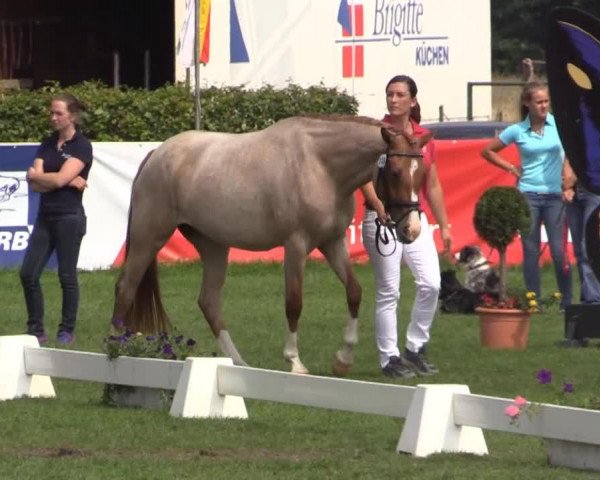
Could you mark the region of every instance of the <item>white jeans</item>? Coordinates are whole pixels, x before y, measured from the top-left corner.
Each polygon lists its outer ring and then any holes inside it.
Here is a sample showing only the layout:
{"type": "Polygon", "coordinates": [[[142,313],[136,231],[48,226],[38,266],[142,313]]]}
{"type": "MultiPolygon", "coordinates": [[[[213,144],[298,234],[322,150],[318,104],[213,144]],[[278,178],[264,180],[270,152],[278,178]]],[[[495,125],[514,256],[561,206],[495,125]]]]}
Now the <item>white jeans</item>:
{"type": "MultiPolygon", "coordinates": [[[[397,308],[400,292],[401,261],[403,257],[413,275],[416,285],[416,296],[411,315],[411,320],[406,333],[406,349],[416,353],[430,339],[430,329],[436,312],[440,285],[440,269],[437,251],[433,238],[433,232],[424,213],[421,214],[421,234],[412,244],[395,243],[396,249],[392,255],[385,257],[378,252],[375,245],[376,224],[375,226],[376,211],[365,210],[362,228],[363,243],[368,253],[374,274],[376,290],[375,305],[375,325],[376,341],[382,367],[388,364],[390,356],[399,356],[397,325],[397,308]]],[[[393,250],[393,244],[384,245],[380,243],[380,250],[387,255],[393,250]]]]}

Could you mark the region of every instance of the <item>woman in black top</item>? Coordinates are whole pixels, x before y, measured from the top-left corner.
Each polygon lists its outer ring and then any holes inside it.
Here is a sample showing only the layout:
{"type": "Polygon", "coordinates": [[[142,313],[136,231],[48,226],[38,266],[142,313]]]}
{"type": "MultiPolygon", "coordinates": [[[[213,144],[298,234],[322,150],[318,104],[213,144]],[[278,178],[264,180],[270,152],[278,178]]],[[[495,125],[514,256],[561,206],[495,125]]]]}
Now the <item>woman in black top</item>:
{"type": "Polygon", "coordinates": [[[86,218],[82,203],[82,197],[92,162],[92,147],[90,141],[80,132],[78,125],[81,103],[72,95],[65,93],[53,97],[50,110],[51,123],[55,132],[39,146],[32,166],[28,169],[27,180],[31,189],[41,193],[38,214],[23,261],[20,274],[28,312],[27,333],[36,336],[41,344],[48,342],[44,327],[44,304],[40,281],[41,274],[52,252],[56,251],[58,262],[58,272],[63,295],[62,304],[62,318],[56,338],[59,345],[70,345],[74,339],[74,331],[79,300],[79,290],[77,278],[77,265],[81,242],[86,230],[86,218]]]}

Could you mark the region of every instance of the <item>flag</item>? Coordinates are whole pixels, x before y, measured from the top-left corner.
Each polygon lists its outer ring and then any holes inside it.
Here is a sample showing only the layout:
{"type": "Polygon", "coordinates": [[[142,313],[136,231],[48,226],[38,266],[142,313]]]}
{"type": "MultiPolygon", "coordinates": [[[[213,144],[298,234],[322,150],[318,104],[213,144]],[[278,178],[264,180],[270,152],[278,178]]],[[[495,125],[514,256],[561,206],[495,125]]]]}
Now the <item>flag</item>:
{"type": "Polygon", "coordinates": [[[200,0],[199,36],[199,61],[204,64],[208,63],[209,59],[210,39],[210,27],[211,5],[211,0],[200,0]]]}
{"type": "Polygon", "coordinates": [[[236,7],[235,0],[230,0],[230,63],[249,63],[249,57],[239,20],[236,7]]]}
{"type": "MultiPolygon", "coordinates": [[[[195,0],[186,0],[186,12],[185,17],[179,37],[177,48],[177,53],[182,66],[189,68],[194,65],[194,42],[196,37],[195,32],[195,0]]],[[[200,62],[207,63],[209,59],[210,35],[210,20],[211,0],[199,0],[200,4],[200,29],[197,37],[199,42],[200,62]]]]}
{"type": "Polygon", "coordinates": [[[352,24],[349,6],[347,0],[340,0],[340,4],[339,6],[337,19],[340,24],[348,34],[353,34],[352,28],[352,24]]]}

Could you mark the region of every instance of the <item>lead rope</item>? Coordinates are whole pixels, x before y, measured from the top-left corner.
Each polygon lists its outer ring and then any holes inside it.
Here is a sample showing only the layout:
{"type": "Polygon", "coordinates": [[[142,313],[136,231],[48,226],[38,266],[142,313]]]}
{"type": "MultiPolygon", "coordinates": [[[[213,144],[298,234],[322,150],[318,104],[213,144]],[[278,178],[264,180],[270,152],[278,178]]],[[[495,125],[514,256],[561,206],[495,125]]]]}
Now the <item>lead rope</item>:
{"type": "MultiPolygon", "coordinates": [[[[395,231],[396,222],[390,219],[384,223],[382,223],[377,216],[374,221],[376,225],[375,240],[376,250],[381,256],[386,257],[393,255],[397,247],[396,243],[397,239],[395,231]],[[394,249],[388,254],[384,254],[381,250],[380,244],[387,245],[390,243],[390,239],[388,235],[388,230],[394,243],[394,249]]],[[[387,153],[384,164],[379,166],[375,185],[376,193],[379,198],[382,198],[381,191],[382,193],[383,175],[384,167],[387,160],[387,153]]]]}
{"type": "Polygon", "coordinates": [[[387,221],[385,224],[380,221],[379,218],[375,218],[376,229],[375,236],[375,241],[376,249],[379,254],[384,257],[388,257],[394,254],[396,250],[397,246],[396,244],[397,240],[395,229],[396,223],[392,220],[387,221]],[[381,251],[380,244],[387,245],[390,243],[390,239],[388,235],[388,231],[390,232],[391,238],[394,242],[394,246],[393,250],[389,254],[385,254],[381,251]]]}

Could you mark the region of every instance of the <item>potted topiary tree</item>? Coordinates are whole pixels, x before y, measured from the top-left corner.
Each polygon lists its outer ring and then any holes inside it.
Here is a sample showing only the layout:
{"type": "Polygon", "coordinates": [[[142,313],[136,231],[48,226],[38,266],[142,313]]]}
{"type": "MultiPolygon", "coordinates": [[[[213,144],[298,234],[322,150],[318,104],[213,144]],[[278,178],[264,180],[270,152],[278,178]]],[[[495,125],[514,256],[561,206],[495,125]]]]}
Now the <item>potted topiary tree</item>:
{"type": "Polygon", "coordinates": [[[518,233],[527,234],[531,227],[531,216],[529,207],[526,199],[522,193],[514,187],[500,186],[494,186],[485,191],[476,204],[473,222],[478,235],[491,247],[497,250],[499,254],[499,272],[500,280],[498,301],[493,305],[488,304],[476,309],[480,317],[481,339],[483,345],[495,348],[511,348],[522,349],[526,347],[528,335],[530,313],[527,309],[515,308],[515,302],[507,297],[507,275],[506,252],[508,245],[514,240],[518,233]]]}

